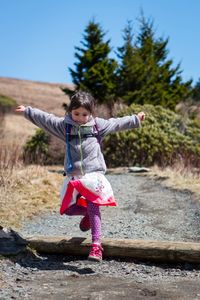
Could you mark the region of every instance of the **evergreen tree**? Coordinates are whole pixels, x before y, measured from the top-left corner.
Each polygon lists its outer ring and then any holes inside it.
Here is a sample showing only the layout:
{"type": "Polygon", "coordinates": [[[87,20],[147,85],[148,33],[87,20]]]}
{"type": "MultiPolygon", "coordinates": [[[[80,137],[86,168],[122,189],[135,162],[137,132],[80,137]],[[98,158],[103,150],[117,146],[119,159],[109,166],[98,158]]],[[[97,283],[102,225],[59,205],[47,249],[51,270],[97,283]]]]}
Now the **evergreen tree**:
{"type": "Polygon", "coordinates": [[[199,78],[193,89],[193,97],[192,97],[194,101],[200,103],[200,78],[199,78]]]}
{"type": "Polygon", "coordinates": [[[121,89],[119,95],[123,97],[127,102],[128,104],[135,103],[143,104],[146,103],[168,107],[173,109],[177,103],[189,96],[190,92],[191,81],[184,82],[183,84],[181,75],[180,64],[175,67],[171,67],[174,61],[167,59],[168,53],[167,47],[168,39],[160,38],[156,39],[152,21],[146,20],[142,13],[140,20],[140,31],[135,40],[135,44],[131,39],[132,35],[132,29],[129,22],[125,29],[126,34],[124,36],[124,46],[118,49],[118,56],[121,60],[119,71],[119,80],[121,77],[124,81],[124,74],[126,78],[124,82],[120,84],[121,89]]]}
{"type": "Polygon", "coordinates": [[[135,54],[134,56],[133,38],[132,27],[132,22],[129,20],[126,27],[124,28],[123,33],[124,33],[123,37],[124,41],[124,45],[122,47],[118,47],[118,51],[117,55],[121,61],[121,65],[120,65],[117,73],[118,75],[118,80],[117,91],[119,96],[122,96],[126,94],[126,91],[132,90],[134,86],[133,76],[134,70],[132,66],[134,63],[135,54]]]}
{"type": "Polygon", "coordinates": [[[74,83],[77,87],[79,89],[90,91],[93,95],[100,103],[105,102],[110,100],[110,97],[114,92],[116,88],[116,73],[117,63],[114,59],[110,59],[108,56],[111,50],[110,45],[109,47],[110,40],[105,42],[103,41],[105,34],[102,30],[101,26],[97,23],[93,21],[90,21],[85,30],[83,36],[84,40],[80,42],[84,47],[75,47],[76,51],[75,56],[78,61],[74,64],[75,66],[75,70],[69,69],[74,83]]]}

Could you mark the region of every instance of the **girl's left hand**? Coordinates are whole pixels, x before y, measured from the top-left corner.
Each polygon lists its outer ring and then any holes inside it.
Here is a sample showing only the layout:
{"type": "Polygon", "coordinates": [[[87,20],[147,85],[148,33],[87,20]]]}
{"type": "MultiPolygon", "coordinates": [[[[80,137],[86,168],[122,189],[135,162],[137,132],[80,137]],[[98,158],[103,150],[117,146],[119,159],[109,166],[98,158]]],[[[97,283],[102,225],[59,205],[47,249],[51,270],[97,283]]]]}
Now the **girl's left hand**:
{"type": "Polygon", "coordinates": [[[138,115],[137,115],[140,120],[140,121],[144,121],[145,117],[145,113],[143,112],[139,112],[138,115]]]}

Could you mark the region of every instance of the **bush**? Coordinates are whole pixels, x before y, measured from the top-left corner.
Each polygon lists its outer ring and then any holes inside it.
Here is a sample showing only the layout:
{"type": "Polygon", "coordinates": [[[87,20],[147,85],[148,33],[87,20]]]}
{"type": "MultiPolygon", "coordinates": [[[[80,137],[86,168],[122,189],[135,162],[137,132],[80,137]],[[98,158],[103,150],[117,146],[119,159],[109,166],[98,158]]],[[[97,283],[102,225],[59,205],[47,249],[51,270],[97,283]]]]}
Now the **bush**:
{"type": "Polygon", "coordinates": [[[17,104],[15,100],[11,98],[4,95],[1,95],[0,93],[0,137],[2,137],[3,132],[3,128],[5,113],[9,113],[14,107],[16,107],[17,104]]]}
{"type": "Polygon", "coordinates": [[[3,95],[0,94],[0,112],[4,114],[5,113],[11,112],[10,111],[14,108],[12,107],[16,107],[17,104],[15,100],[7,96],[3,95]]]}
{"type": "Polygon", "coordinates": [[[34,163],[43,164],[48,160],[49,140],[49,135],[46,133],[41,129],[37,129],[35,135],[32,136],[27,142],[24,147],[23,159],[25,163],[34,163]]]}
{"type": "Polygon", "coordinates": [[[32,136],[26,143],[24,147],[23,154],[23,158],[24,162],[28,164],[33,164],[31,163],[46,165],[59,164],[63,164],[65,153],[65,146],[61,140],[56,137],[52,135],[47,134],[44,130],[40,129],[37,129],[35,135],[32,136]]]}
{"type": "Polygon", "coordinates": [[[143,111],[146,113],[146,119],[141,128],[139,129],[129,130],[113,134],[107,137],[104,142],[104,152],[108,167],[140,165],[150,166],[156,164],[163,167],[168,165],[172,165],[178,161],[182,161],[186,166],[190,165],[196,167],[200,166],[200,121],[198,120],[184,119],[179,115],[168,109],[158,106],[146,105],[142,106],[133,104],[127,109],[121,112],[119,116],[129,115],[143,111]]]}

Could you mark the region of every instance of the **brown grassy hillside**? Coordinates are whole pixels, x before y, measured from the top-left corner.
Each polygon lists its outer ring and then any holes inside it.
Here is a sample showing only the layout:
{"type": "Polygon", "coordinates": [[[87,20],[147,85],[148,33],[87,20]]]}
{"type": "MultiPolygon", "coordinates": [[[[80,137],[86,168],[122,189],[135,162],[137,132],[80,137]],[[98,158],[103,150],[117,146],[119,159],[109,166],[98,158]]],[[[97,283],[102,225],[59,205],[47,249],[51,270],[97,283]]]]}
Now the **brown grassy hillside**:
{"type": "MultiPolygon", "coordinates": [[[[32,81],[9,78],[0,77],[0,94],[8,96],[16,100],[17,103],[27,106],[28,105],[41,109],[54,114],[58,116],[63,116],[65,112],[62,106],[63,103],[69,103],[69,98],[62,90],[62,88],[66,88],[73,89],[73,84],[56,84],[41,82],[36,82],[32,81]]],[[[6,140],[18,142],[22,145],[24,144],[28,137],[34,134],[36,128],[33,124],[29,122],[20,114],[15,114],[13,111],[13,114],[6,114],[4,122],[4,128],[5,136],[6,140]]]]}
{"type": "Polygon", "coordinates": [[[68,103],[69,99],[67,95],[60,88],[66,88],[73,89],[73,84],[54,84],[50,83],[38,82],[8,78],[0,77],[0,94],[8,96],[15,99],[18,104],[29,105],[40,108],[41,109],[55,114],[59,116],[63,116],[64,112],[62,106],[63,103],[68,103]]]}
{"type": "MultiPolygon", "coordinates": [[[[8,96],[16,100],[18,104],[29,105],[41,109],[59,116],[63,116],[64,112],[62,105],[64,103],[69,103],[69,98],[62,90],[62,88],[67,88],[73,90],[75,86],[72,84],[66,84],[38,82],[31,81],[18,79],[0,77],[0,94],[8,96]]],[[[106,107],[102,105],[103,106],[98,106],[96,114],[101,117],[105,117],[106,118],[110,116],[110,113],[106,107]]],[[[116,103],[112,113],[115,114],[125,106],[121,104],[116,103]]]]}

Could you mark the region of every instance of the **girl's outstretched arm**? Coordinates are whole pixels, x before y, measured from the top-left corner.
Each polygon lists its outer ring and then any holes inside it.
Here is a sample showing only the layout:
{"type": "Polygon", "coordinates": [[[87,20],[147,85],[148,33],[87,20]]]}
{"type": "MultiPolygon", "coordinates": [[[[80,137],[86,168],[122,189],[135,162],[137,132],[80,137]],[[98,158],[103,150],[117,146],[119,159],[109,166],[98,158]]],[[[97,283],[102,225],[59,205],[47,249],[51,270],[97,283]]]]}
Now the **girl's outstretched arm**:
{"type": "Polygon", "coordinates": [[[102,137],[106,135],[111,133],[128,129],[137,128],[141,126],[141,122],[144,121],[145,117],[145,113],[143,112],[139,112],[139,113],[135,115],[135,114],[132,115],[115,118],[111,118],[107,120],[100,118],[95,118],[100,134],[102,137]]]}
{"type": "Polygon", "coordinates": [[[56,136],[62,140],[65,141],[65,126],[64,117],[57,117],[52,114],[50,114],[41,110],[28,106],[26,107],[22,105],[20,105],[16,108],[15,112],[23,112],[25,117],[34,124],[39,127],[51,134],[55,135],[56,136]]]}

